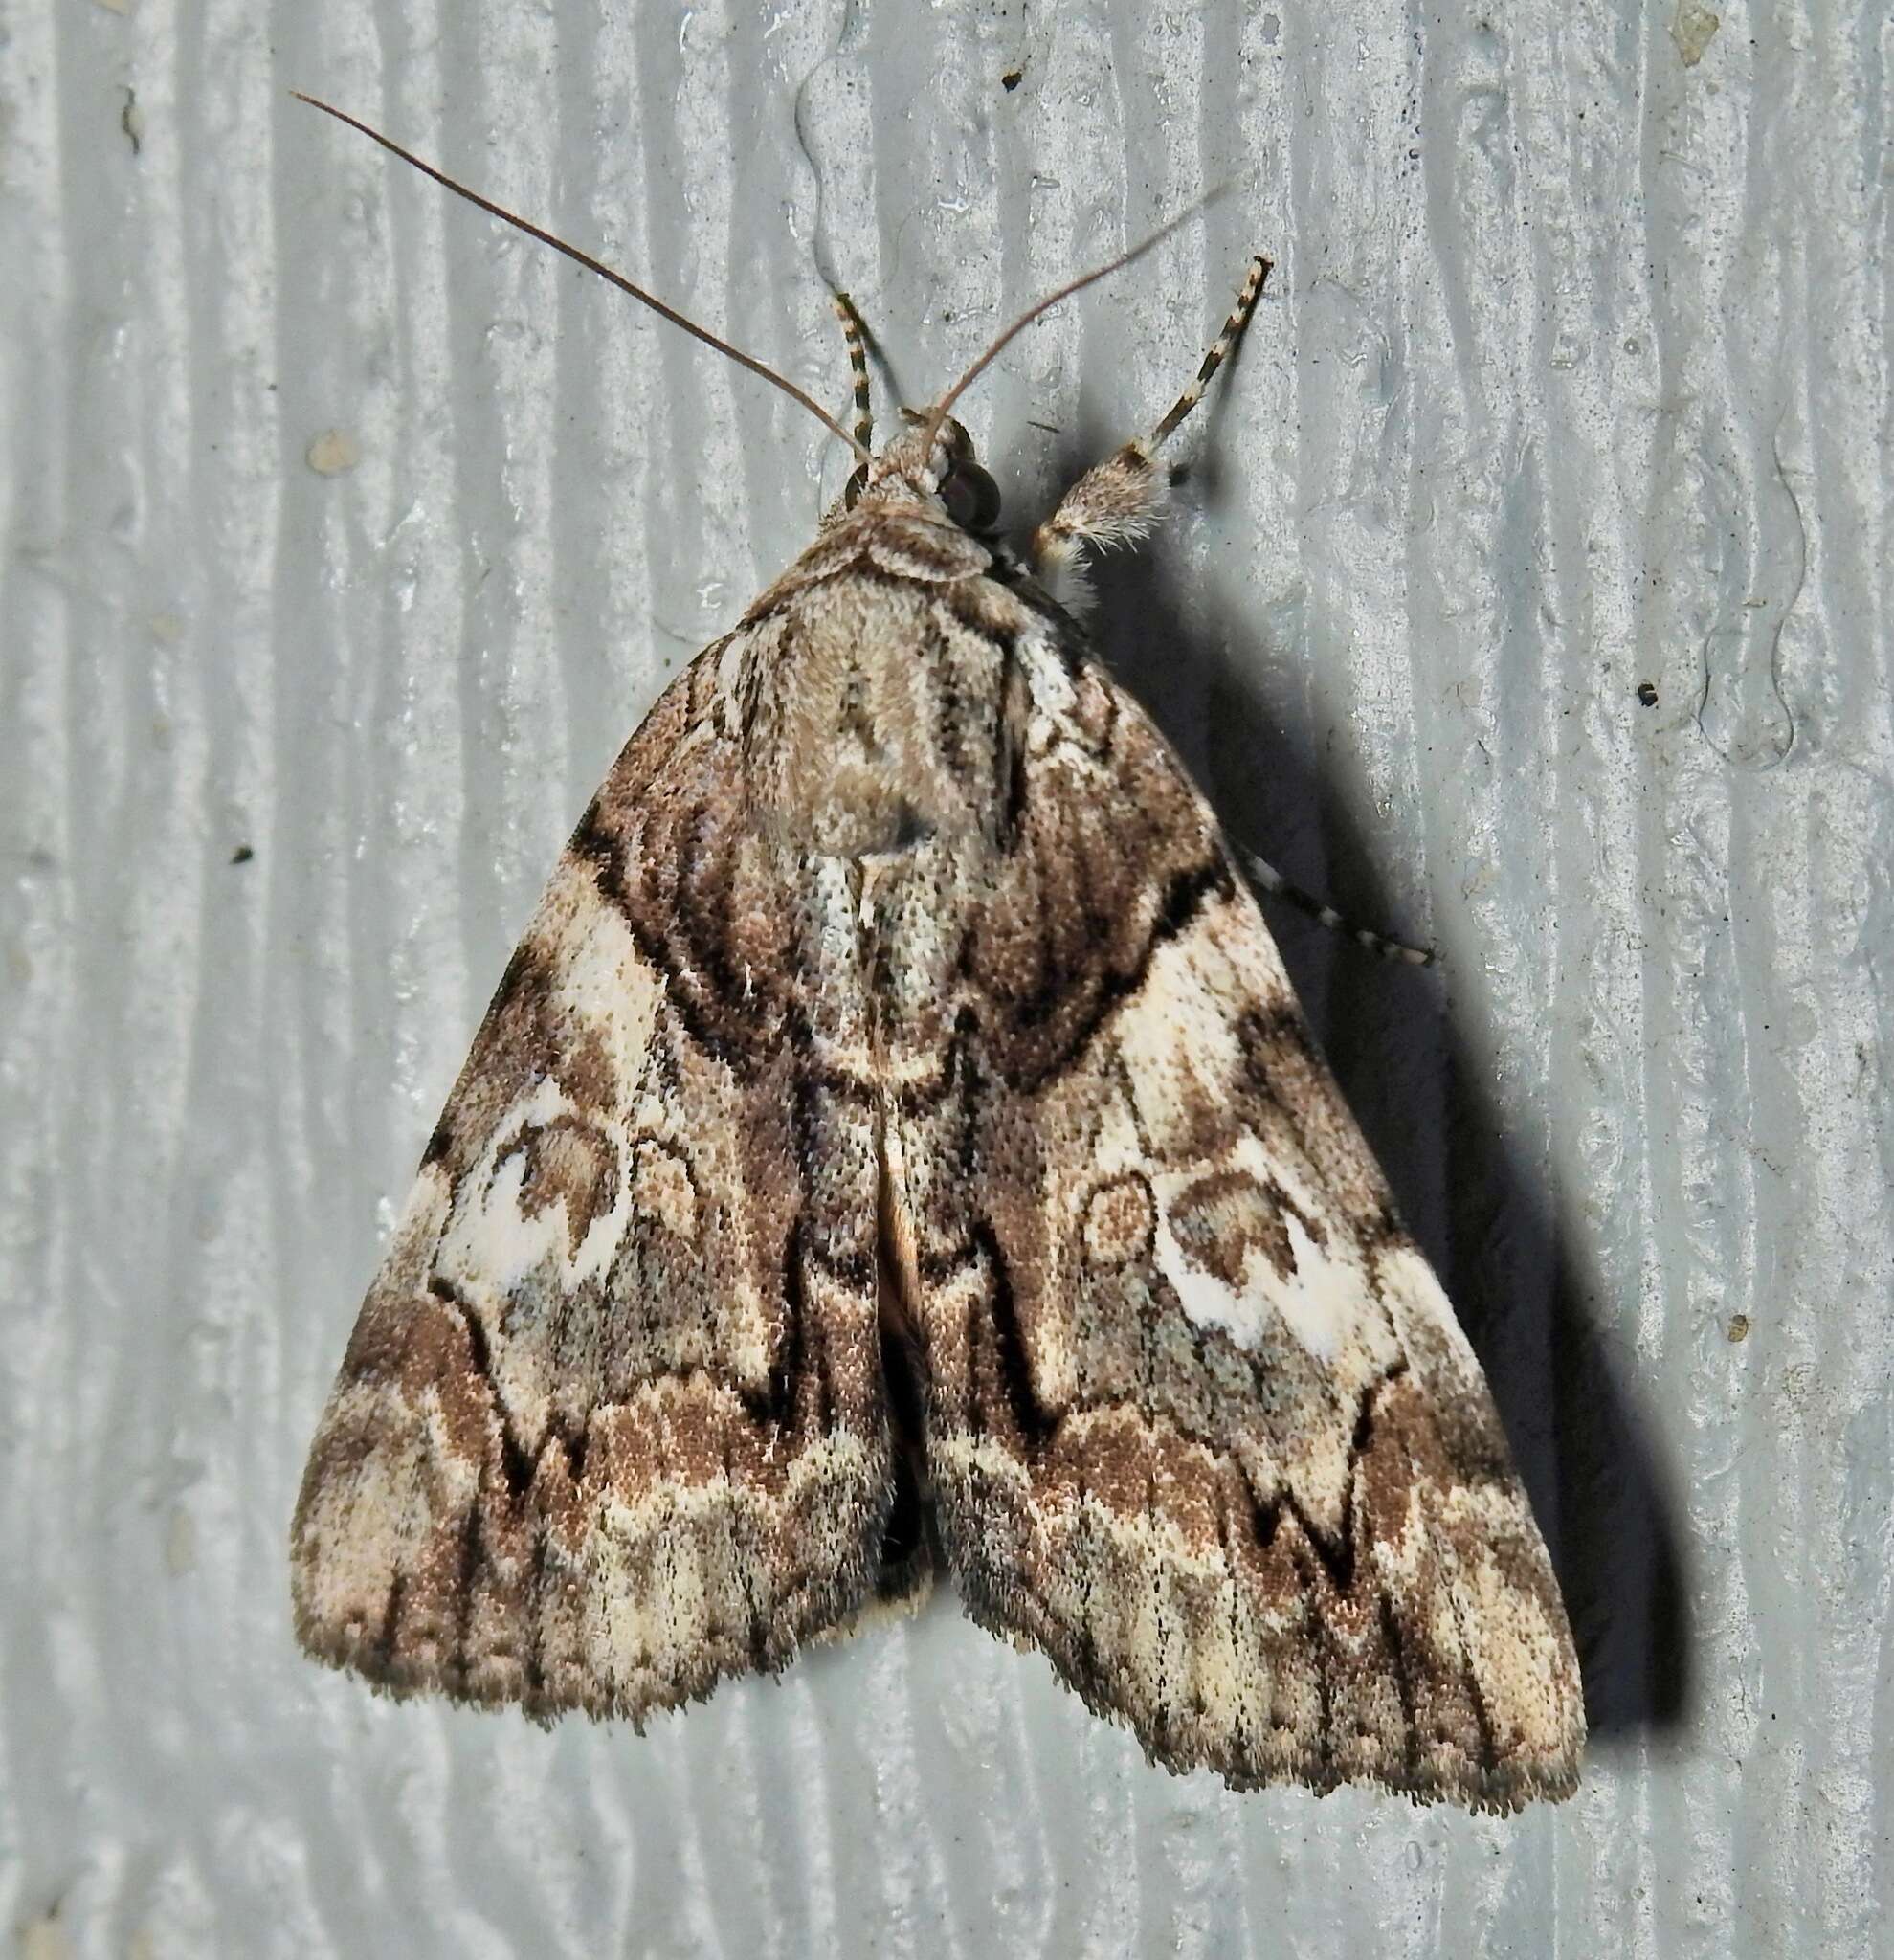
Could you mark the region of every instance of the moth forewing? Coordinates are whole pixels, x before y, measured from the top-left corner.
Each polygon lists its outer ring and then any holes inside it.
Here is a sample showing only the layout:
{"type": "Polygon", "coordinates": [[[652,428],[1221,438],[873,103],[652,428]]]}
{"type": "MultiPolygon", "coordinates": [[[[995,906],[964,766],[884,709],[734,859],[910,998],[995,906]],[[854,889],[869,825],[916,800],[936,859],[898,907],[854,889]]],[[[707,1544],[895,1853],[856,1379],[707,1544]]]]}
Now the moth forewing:
{"type": "Polygon", "coordinates": [[[1031,564],[989,537],[992,490],[949,406],[969,377],[875,454],[858,359],[856,437],[860,468],[813,546],[664,692],[584,814],[476,1036],[361,1316],[313,1447],[292,1532],[293,1600],[303,1644],[389,1690],[642,1719],[921,1591],[941,1558],[980,1622],[1041,1648],[1063,1680],[1172,1769],[1211,1766],[1236,1786],[1373,1780],[1412,1795],[1503,1808],[1574,1786],[1584,1728],[1578,1672],[1558,1591],[1480,1370],[1309,1037],[1274,946],[1207,803],[1061,604],[1085,546],[1139,535],[1158,508],[1156,455],[1246,323],[1267,269],[1260,259],[1197,378],[1151,434],[1088,472],[1037,532],[1031,564]]]}

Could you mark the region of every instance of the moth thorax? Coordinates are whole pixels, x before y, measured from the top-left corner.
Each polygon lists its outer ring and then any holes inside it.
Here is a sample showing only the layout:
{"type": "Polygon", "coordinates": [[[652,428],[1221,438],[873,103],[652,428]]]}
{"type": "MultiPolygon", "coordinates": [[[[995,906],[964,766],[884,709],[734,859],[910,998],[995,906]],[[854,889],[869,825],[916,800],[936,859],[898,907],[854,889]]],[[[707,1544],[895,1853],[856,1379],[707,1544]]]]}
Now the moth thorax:
{"type": "Polygon", "coordinates": [[[939,677],[930,671],[925,642],[876,611],[865,617],[814,618],[785,647],[775,682],[775,739],[750,770],[751,794],[764,826],[788,842],[830,856],[863,858],[908,852],[942,833],[971,832],[991,792],[991,782],[969,782],[947,753],[954,730],[944,725],[939,677]]]}

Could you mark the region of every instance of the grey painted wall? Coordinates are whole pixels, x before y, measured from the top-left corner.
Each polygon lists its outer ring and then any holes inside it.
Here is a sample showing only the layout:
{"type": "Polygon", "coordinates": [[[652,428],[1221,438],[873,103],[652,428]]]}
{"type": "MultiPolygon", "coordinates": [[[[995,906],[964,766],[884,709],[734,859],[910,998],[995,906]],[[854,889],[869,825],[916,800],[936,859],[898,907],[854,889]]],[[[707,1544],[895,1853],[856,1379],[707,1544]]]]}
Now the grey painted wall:
{"type": "Polygon", "coordinates": [[[0,22],[0,1934],[51,1955],[1871,1953],[1891,1899],[1889,999],[1894,996],[1888,230],[1894,39],[1872,0],[1696,5],[1195,7],[1100,0],[664,6],[14,0],[0,22]],[[1280,262],[1239,368],[1180,451],[1196,465],[1162,541],[1108,577],[1107,646],[1243,837],[1360,916],[1439,946],[1440,972],[1390,972],[1284,916],[1284,953],[1367,1127],[1489,1368],[1580,1629],[1596,1739],[1575,1801],[1507,1821],[1170,1778],[951,1603],[635,1735],[387,1704],[299,1659],[288,1633],[283,1538],[305,1442],[414,1157],[565,831],[659,684],[803,544],[845,460],[774,394],[285,98],[319,90],[622,265],[839,405],[845,380],[823,281],[852,288],[912,398],[933,392],[1015,309],[1223,180],[1236,191],[1146,263],[1024,338],[966,409],[1020,516],[1170,398],[1258,247],[1280,262]]]}

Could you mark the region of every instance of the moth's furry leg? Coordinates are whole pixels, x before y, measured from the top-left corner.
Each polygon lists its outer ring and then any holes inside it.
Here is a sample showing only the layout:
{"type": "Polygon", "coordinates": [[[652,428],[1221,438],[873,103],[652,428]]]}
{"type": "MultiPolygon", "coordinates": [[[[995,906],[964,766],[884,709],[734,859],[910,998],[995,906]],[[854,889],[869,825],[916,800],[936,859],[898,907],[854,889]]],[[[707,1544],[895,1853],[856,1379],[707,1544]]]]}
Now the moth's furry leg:
{"type": "Polygon", "coordinates": [[[1271,266],[1267,259],[1257,256],[1223,328],[1204,357],[1196,375],[1148,436],[1132,440],[1081,477],[1035,534],[1032,546],[1033,569],[1042,585],[1069,611],[1081,615],[1089,610],[1090,594],[1081,553],[1087,545],[1099,548],[1134,543],[1148,533],[1161,512],[1167,482],[1155,465],[1156,452],[1202,398],[1208,385],[1245,330],[1271,266]]]}
{"type": "Polygon", "coordinates": [[[1035,576],[1060,606],[1079,618],[1087,615],[1095,602],[1082,555],[1085,546],[1101,548],[1135,543],[1148,533],[1160,513],[1167,484],[1154,466],[1149,441],[1140,437],[1085,472],[1068,490],[1054,512],[1034,533],[1030,556],[1035,576]]]}
{"type": "Polygon", "coordinates": [[[1413,947],[1354,924],[1315,896],[1294,883],[1258,854],[1237,846],[1239,859],[1258,889],[1268,896],[1282,899],[1314,919],[1322,927],[1343,933],[1367,951],[1383,959],[1425,967],[1436,963],[1434,950],[1413,947]]]}

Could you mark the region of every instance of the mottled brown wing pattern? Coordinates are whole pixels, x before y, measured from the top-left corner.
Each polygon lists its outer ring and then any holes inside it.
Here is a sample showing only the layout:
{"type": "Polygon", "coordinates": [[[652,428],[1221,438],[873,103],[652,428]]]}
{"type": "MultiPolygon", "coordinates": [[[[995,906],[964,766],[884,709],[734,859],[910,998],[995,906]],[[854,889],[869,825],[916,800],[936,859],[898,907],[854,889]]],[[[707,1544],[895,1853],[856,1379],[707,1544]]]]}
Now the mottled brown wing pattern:
{"type": "Polygon", "coordinates": [[[792,396],[857,451],[858,465],[808,551],[672,687],[628,745],[564,855],[448,1101],[320,1422],[292,1527],[293,1608],[304,1646],[390,1690],[631,1718],[680,1703],[913,1592],[944,1551],[978,1620],[1041,1647],[1066,1681],[1171,1768],[1214,1767],[1236,1786],[1363,1780],[1498,1808],[1573,1787],[1584,1728],[1577,1667],[1557,1589],[1479,1368],[1307,1036],[1273,944],[1203,801],[1143,715],[1092,663],[1058,593],[1083,612],[1083,553],[1142,537],[1164,501],[1157,456],[1243,333],[1270,268],[1259,256],[1194,377],[1150,431],[1086,470],[1035,534],[1032,574],[990,538],[999,496],[950,408],[999,351],[1052,303],[1148,252],[1163,232],[1026,313],[876,454],[859,318],[845,300],[858,434],[785,378],[338,109],[329,111],[487,212],[571,256],[792,396]]]}
{"type": "Polygon", "coordinates": [[[1033,586],[918,495],[843,516],[652,711],[580,825],[479,1034],[362,1314],[314,1448],[294,1526],[294,1601],[304,1644],[392,1689],[642,1718],[911,1592],[929,1563],[910,1499],[931,1496],[939,1543],[981,1622],[1041,1647],[1066,1681],[1171,1768],[1214,1767],[1235,1785],[1357,1780],[1498,1808],[1572,1788],[1584,1729],[1577,1667],[1556,1586],[1479,1368],[1307,1036],[1273,945],[1205,804],[1161,740],[1033,586]]]}
{"type": "Polygon", "coordinates": [[[1273,943],[1203,801],[1137,706],[1043,622],[1013,645],[1032,697],[1003,849],[975,871],[942,861],[916,876],[952,886],[964,925],[950,943],[902,940],[914,973],[890,1049],[947,1047],[932,1076],[917,1062],[891,1133],[909,1282],[929,1378],[926,1448],[943,1546],[975,1618],[1038,1646],[1093,1707],[1129,1723],[1153,1757],[1176,1769],[1210,1765],[1237,1786],[1371,1779],[1414,1794],[1501,1807],[1572,1788],[1584,1732],[1579,1676],[1557,1587],[1479,1366],[1307,1034],[1273,943]]]}
{"type": "Polygon", "coordinates": [[[570,1706],[633,1718],[702,1693],[724,1673],[783,1664],[803,1639],[857,1611],[873,1590],[892,1476],[876,1335],[877,1145],[872,1111],[849,1083],[824,1080],[823,1054],[865,1046],[862,994],[843,867],[807,863],[751,822],[743,788],[741,696],[764,628],[747,629],[700,657],[635,734],[578,829],[489,1009],[362,1312],[312,1451],[293,1528],[293,1591],[298,1631],[307,1648],[396,1692],[432,1690],[549,1715],[570,1706]]]}

